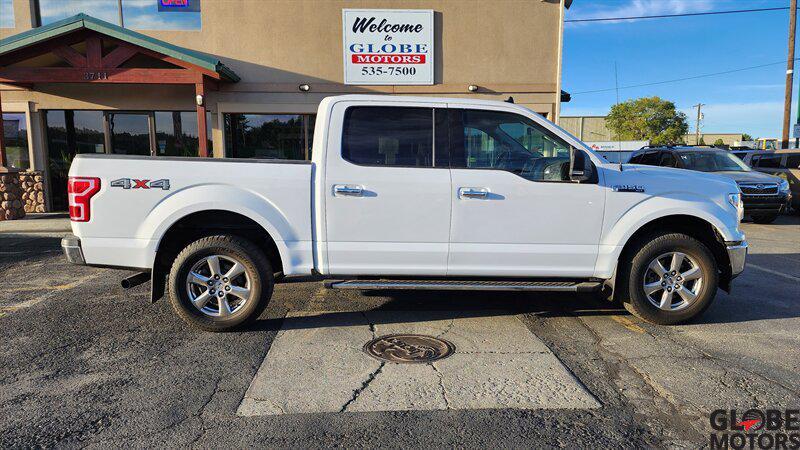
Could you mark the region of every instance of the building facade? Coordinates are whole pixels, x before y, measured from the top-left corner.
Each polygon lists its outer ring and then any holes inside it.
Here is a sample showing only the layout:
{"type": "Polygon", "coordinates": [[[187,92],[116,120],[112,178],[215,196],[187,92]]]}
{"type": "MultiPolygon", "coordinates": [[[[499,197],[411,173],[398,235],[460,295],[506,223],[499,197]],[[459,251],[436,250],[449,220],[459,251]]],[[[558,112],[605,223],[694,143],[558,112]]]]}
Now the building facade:
{"type": "MultiPolygon", "coordinates": [[[[605,116],[561,116],[559,124],[563,128],[585,142],[608,141],[614,141],[616,138],[613,133],[606,125],[605,116]]],[[[721,141],[722,145],[729,146],[737,145],[742,141],[743,133],[710,133],[702,132],[700,135],[699,143],[697,137],[694,133],[690,133],[683,136],[684,143],[688,145],[712,145],[721,141]]]]}
{"type": "Polygon", "coordinates": [[[89,3],[67,0],[6,0],[0,25],[0,89],[6,166],[43,172],[46,210],[66,209],[65,174],[71,160],[78,153],[106,153],[166,156],[309,159],[317,105],[326,96],[353,93],[470,97],[514,101],[556,121],[561,101],[561,56],[565,0],[499,0],[466,2],[459,0],[243,0],[234,2],[210,0],[152,0],[152,5],[111,1],[95,10],[79,9],[89,3]],[[416,32],[409,56],[384,53],[406,50],[400,43],[388,50],[383,40],[401,41],[416,32]],[[397,69],[369,81],[364,79],[378,62],[397,69]],[[401,14],[421,12],[421,24],[407,23],[415,17],[401,14]],[[346,10],[357,10],[352,20],[344,16],[346,10]]]}

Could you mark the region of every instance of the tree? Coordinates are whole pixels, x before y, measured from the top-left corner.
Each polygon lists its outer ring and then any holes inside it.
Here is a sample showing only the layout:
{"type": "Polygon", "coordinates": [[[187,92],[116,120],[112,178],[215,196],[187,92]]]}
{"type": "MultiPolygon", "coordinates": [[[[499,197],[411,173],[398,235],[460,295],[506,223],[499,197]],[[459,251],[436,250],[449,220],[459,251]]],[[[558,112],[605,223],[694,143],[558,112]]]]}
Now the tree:
{"type": "Polygon", "coordinates": [[[743,133],[742,136],[741,140],[744,141],[751,141],[753,140],[752,136],[746,133],[743,133]]]}
{"type": "Polygon", "coordinates": [[[716,140],[715,141],[713,145],[716,147],[718,147],[725,146],[724,142],[721,138],[716,140]]]}
{"type": "Polygon", "coordinates": [[[676,110],[674,103],[655,96],[630,100],[614,105],[606,119],[606,125],[614,133],[614,137],[619,140],[649,140],[652,145],[683,144],[683,136],[688,132],[688,125],[686,115],[682,112],[676,110]]]}

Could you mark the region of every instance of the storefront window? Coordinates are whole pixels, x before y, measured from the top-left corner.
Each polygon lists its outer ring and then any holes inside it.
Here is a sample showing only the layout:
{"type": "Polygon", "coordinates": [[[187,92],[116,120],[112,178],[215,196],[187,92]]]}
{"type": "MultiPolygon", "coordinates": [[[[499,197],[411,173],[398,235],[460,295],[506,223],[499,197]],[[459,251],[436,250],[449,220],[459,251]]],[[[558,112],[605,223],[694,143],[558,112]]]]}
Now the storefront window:
{"type": "Polygon", "coordinates": [[[233,158],[256,158],[302,160],[310,157],[311,145],[313,133],[314,116],[301,114],[290,115],[244,114],[224,114],[224,119],[226,146],[226,156],[233,158]]]}
{"type": "Polygon", "coordinates": [[[0,28],[14,28],[15,24],[13,6],[13,0],[0,0],[0,28]]]}
{"type": "Polygon", "coordinates": [[[29,151],[27,133],[27,126],[26,115],[23,113],[3,113],[3,133],[5,145],[7,161],[11,168],[26,169],[30,168],[29,151]]]}
{"type": "MultiPolygon", "coordinates": [[[[197,114],[194,112],[160,112],[155,112],[156,140],[157,156],[181,156],[194,157],[198,156],[198,133],[197,114]]],[[[211,147],[209,144],[209,151],[211,147]]]]}
{"type": "MultiPolygon", "coordinates": [[[[81,13],[115,24],[120,24],[120,17],[124,27],[133,29],[154,30],[201,30],[200,0],[186,0],[185,4],[178,2],[171,2],[163,0],[122,0],[122,10],[120,15],[119,4],[116,0],[38,0],[41,24],[45,25],[81,13]]],[[[0,0],[1,3],[11,0],[0,0]]]]}

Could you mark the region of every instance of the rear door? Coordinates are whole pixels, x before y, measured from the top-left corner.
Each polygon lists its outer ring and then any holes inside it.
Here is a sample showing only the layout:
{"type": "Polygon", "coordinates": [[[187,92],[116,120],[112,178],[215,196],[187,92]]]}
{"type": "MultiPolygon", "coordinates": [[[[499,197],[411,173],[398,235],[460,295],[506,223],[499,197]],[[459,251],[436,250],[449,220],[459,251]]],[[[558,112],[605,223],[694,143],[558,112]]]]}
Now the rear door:
{"type": "Polygon", "coordinates": [[[569,180],[570,145],[533,119],[515,112],[487,109],[452,109],[450,115],[451,132],[452,220],[448,275],[487,276],[529,276],[588,277],[593,275],[603,218],[604,192],[598,183],[576,183],[569,180]]]}
{"type": "Polygon", "coordinates": [[[330,126],[324,185],[328,273],[335,275],[375,274],[380,275],[446,275],[450,221],[450,176],[445,145],[443,154],[437,154],[435,146],[435,110],[432,103],[403,103],[396,106],[371,106],[357,103],[339,102],[333,106],[332,117],[344,117],[330,126]]]}

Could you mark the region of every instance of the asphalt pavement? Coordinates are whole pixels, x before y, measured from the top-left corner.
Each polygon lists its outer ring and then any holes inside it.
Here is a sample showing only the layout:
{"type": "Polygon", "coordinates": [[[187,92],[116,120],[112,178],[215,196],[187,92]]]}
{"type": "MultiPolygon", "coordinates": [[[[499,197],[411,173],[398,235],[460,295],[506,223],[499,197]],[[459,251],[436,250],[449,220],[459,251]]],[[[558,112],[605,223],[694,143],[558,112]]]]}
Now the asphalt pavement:
{"type": "Polygon", "coordinates": [[[709,412],[721,408],[799,408],[800,390],[800,216],[783,216],[773,225],[743,224],[752,248],[746,272],[735,281],[732,295],[720,291],[710,310],[696,323],[668,328],[644,323],[615,306],[586,295],[393,291],[383,292],[328,291],[316,280],[304,279],[278,284],[270,306],[255,325],[244,331],[216,334],[193,330],[180,321],[165,301],[149,304],[147,284],[125,292],[118,282],[131,272],[73,266],[66,263],[59,250],[60,233],[45,230],[0,232],[0,447],[334,447],[660,447],[709,445],[709,412]],[[379,365],[367,355],[351,350],[376,334],[410,332],[437,333],[455,344],[456,353],[431,368],[411,365],[379,365]]]}

